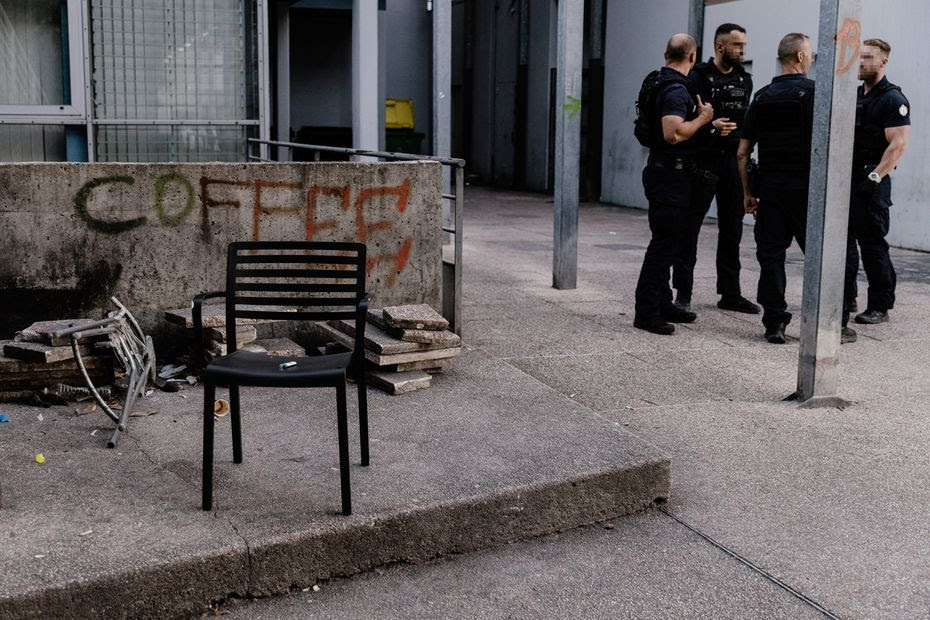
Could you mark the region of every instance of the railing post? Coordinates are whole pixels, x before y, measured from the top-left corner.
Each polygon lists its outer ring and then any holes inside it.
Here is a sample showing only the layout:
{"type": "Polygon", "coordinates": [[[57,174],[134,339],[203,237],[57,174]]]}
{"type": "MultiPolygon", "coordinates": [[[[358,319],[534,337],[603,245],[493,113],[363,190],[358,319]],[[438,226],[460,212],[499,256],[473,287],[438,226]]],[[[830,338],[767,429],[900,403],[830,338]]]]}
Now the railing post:
{"type": "Polygon", "coordinates": [[[463,222],[464,200],[464,165],[455,165],[455,196],[454,211],[455,229],[454,252],[454,302],[453,331],[461,337],[463,336],[463,302],[462,295],[463,273],[463,222]]]}

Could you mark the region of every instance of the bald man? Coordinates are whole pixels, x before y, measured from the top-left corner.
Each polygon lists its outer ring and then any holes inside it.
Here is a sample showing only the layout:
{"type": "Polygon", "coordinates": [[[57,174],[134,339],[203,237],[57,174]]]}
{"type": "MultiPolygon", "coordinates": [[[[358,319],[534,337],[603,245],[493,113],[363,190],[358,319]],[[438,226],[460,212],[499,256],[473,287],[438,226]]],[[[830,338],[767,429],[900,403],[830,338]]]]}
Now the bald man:
{"type": "Polygon", "coordinates": [[[785,300],[786,280],[785,265],[786,251],[795,239],[803,252],[805,244],[815,83],[806,77],[814,60],[814,54],[810,38],[802,33],[791,33],[782,37],[777,52],[782,71],[771,83],[758,91],[748,109],[737,153],[738,167],[744,194],[744,210],[757,216],[754,229],[760,273],[757,299],[763,309],[764,338],[771,344],[786,343],[785,329],[792,317],[785,300]],[[750,188],[746,167],[755,144],[759,147],[759,177],[757,187],[750,188]]]}
{"type": "Polygon", "coordinates": [[[652,236],[645,254],[635,293],[635,327],[660,335],[671,335],[674,331],[673,323],[690,323],[696,319],[696,313],[673,305],[670,284],[670,270],[686,230],[688,209],[693,188],[695,145],[692,139],[701,127],[713,120],[713,106],[692,97],[687,76],[695,64],[697,47],[693,38],[686,34],[675,34],[668,42],[665,54],[665,66],[661,68],[657,84],[653,87],[648,114],[651,125],[649,142],[650,154],[642,177],[646,197],[649,203],[649,225],[652,236]]]}

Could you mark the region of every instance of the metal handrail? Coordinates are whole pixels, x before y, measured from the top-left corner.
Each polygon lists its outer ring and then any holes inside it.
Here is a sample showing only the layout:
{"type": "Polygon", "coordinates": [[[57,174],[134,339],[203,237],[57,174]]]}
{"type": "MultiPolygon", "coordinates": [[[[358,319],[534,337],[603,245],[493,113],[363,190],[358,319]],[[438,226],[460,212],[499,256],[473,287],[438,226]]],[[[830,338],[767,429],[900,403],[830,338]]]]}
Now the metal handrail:
{"type": "MultiPolygon", "coordinates": [[[[447,287],[443,284],[443,313],[450,322],[453,331],[460,336],[463,336],[462,269],[463,243],[463,222],[464,200],[464,169],[466,164],[465,159],[341,147],[249,138],[246,146],[252,145],[282,147],[291,150],[304,150],[315,152],[315,161],[319,161],[319,152],[339,153],[346,155],[377,158],[398,161],[434,161],[453,169],[451,194],[442,193],[442,199],[452,201],[453,209],[453,227],[442,225],[442,232],[454,235],[453,259],[451,263],[443,258],[442,265],[451,267],[452,287],[452,301],[447,304],[445,292],[447,287]]],[[[248,160],[269,162],[276,161],[248,153],[248,160]]],[[[443,269],[444,281],[447,272],[443,269]]]]}

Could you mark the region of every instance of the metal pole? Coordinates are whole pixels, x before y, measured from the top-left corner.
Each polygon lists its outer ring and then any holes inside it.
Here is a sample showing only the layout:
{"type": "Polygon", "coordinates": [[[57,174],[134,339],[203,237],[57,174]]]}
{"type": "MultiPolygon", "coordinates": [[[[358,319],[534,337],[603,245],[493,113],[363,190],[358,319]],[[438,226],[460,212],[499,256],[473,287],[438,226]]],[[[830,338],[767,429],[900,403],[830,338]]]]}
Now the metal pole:
{"type": "Polygon", "coordinates": [[[377,150],[379,146],[378,131],[379,108],[378,85],[379,81],[378,34],[378,3],[370,0],[353,0],[352,31],[352,87],[353,121],[353,146],[358,149],[377,150]]]}
{"type": "Polygon", "coordinates": [[[705,0],[690,0],[688,27],[688,32],[696,40],[698,51],[698,61],[701,61],[703,51],[702,46],[704,26],[705,0]]]}
{"type": "Polygon", "coordinates": [[[580,138],[584,0],[559,0],[558,7],[557,68],[555,110],[556,117],[555,156],[553,269],[553,286],[558,289],[575,289],[577,277],[577,245],[578,223],[580,138]]]}
{"type": "Polygon", "coordinates": [[[856,103],[857,72],[861,33],[862,0],[821,0],[817,81],[813,132],[802,307],[797,397],[805,407],[826,406],[841,406],[845,403],[838,395],[840,333],[850,190],[850,184],[856,103]]]}
{"type": "MultiPolygon", "coordinates": [[[[433,50],[432,69],[432,136],[433,156],[449,157],[451,152],[451,82],[452,60],[452,9],[451,0],[435,0],[432,4],[432,46],[433,50]]],[[[442,218],[445,226],[451,226],[453,217],[449,201],[442,200],[442,218]]],[[[450,169],[444,165],[442,173],[443,177],[443,194],[450,194],[450,169]]],[[[444,244],[449,236],[444,233],[444,244]]]]}

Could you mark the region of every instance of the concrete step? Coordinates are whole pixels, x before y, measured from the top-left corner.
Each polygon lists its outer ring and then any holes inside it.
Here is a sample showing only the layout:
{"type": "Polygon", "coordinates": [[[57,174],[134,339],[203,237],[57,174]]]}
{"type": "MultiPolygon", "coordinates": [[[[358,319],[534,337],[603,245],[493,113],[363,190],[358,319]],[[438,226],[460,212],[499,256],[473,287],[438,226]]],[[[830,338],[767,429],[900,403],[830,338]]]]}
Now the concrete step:
{"type": "MultiPolygon", "coordinates": [[[[467,351],[457,366],[433,378],[433,387],[399,400],[370,389],[371,467],[358,467],[358,427],[350,425],[354,515],[340,516],[334,390],[242,389],[245,464],[231,464],[229,415],[217,422],[214,513],[200,511],[201,391],[193,387],[176,394],[157,392],[139,404],[160,414],[134,420],[118,450],[104,449],[109,424],[101,414],[76,417],[63,407],[45,411],[41,422],[33,409],[21,405],[4,408],[11,421],[0,428],[2,503],[0,517],[0,617],[160,617],[194,613],[227,596],[263,596],[393,563],[415,563],[446,555],[488,548],[641,511],[669,493],[671,463],[651,446],[502,361],[467,351]],[[41,451],[46,459],[40,466],[33,457],[41,451]]],[[[350,420],[355,417],[355,389],[349,389],[350,420]]]]}

